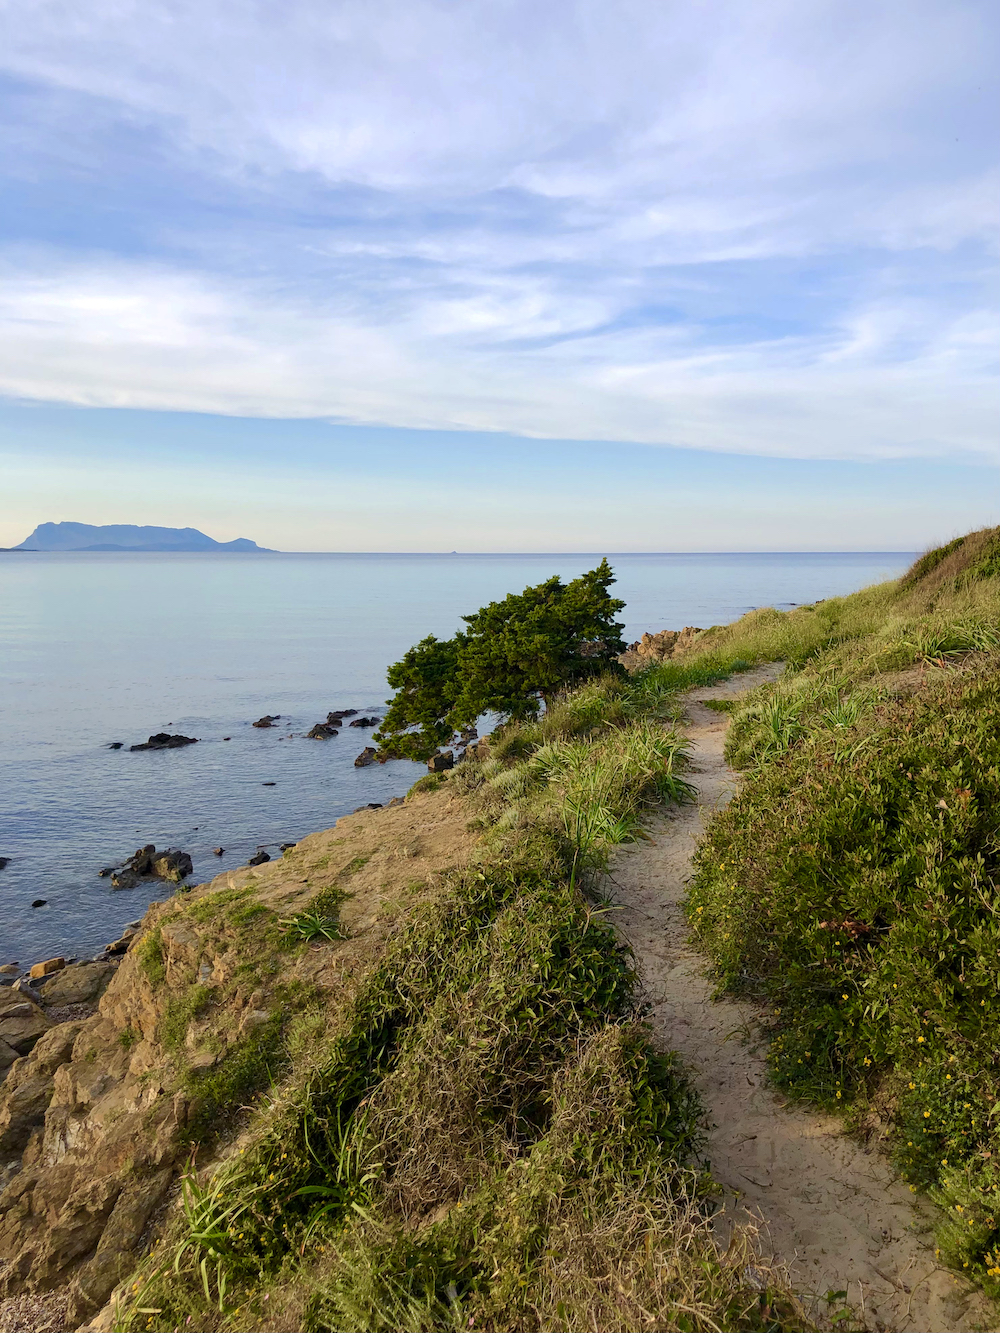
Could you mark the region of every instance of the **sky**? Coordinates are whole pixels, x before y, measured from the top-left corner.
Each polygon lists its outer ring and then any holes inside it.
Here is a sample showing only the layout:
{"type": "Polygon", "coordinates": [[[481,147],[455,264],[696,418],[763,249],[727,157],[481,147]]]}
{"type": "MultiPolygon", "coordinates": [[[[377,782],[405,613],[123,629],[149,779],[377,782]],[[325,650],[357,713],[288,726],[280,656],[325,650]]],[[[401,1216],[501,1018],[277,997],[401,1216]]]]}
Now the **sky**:
{"type": "Polygon", "coordinates": [[[42,520],[196,525],[222,541],[241,535],[284,550],[914,550],[1000,518],[997,81],[1000,13],[993,0],[546,0],[87,0],[0,0],[0,545],[14,545],[42,520]]]}

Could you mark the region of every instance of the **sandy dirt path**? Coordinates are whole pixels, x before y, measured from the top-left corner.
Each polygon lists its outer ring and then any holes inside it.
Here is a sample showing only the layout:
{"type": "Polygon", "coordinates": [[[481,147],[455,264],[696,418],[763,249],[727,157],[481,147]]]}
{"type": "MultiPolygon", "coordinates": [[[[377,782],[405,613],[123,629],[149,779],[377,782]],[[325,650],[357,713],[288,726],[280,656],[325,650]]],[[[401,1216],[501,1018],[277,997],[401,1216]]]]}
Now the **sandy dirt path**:
{"type": "Polygon", "coordinates": [[[693,853],[709,813],[727,803],[738,781],[722,758],[727,716],[700,705],[699,700],[731,697],[777,674],[777,668],[767,666],[712,688],[692,691],[686,703],[692,767],[687,776],[698,788],[698,804],[665,810],[648,829],[653,840],[622,847],[613,860],[611,894],[618,907],[615,920],[640,960],[656,1041],[683,1056],[703,1097],[709,1120],[708,1155],[714,1175],[727,1192],[721,1225],[751,1216],[761,1225],[762,1250],[787,1266],[799,1291],[821,1298],[829,1291],[843,1290],[868,1329],[898,1333],[958,1333],[997,1327],[982,1296],[935,1261],[928,1205],[917,1202],[881,1155],[844,1134],[839,1119],[788,1107],[767,1083],[764,1053],[754,1039],[756,1007],[727,1000],[712,1002],[705,958],[691,947],[682,905],[693,853]]]}

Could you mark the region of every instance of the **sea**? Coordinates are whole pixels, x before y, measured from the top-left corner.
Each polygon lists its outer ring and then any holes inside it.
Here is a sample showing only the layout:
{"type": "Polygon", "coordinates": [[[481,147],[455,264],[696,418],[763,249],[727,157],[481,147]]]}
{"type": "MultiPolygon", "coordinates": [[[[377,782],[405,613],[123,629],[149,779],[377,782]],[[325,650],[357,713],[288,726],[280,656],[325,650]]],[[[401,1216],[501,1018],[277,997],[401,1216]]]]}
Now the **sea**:
{"type": "MultiPolygon", "coordinates": [[[[401,796],[426,769],[407,760],[357,769],[353,763],[372,733],[346,726],[329,741],[307,739],[303,733],[333,710],[355,708],[363,715],[381,714],[387,697],[386,668],[427,633],[449,638],[461,625],[462,614],[556,574],[568,580],[595,566],[604,554],[156,554],[0,553],[0,856],[10,859],[0,873],[0,962],[32,963],[53,955],[92,957],[170,888],[156,882],[118,891],[98,874],[146,844],[183,848],[193,857],[195,883],[324,827],[359,807],[401,796]],[[161,731],[198,737],[198,744],[175,750],[132,752],[129,747],[161,731]],[[251,724],[265,714],[281,716],[274,728],[258,729],[251,724]]],[[[727,623],[758,605],[789,609],[897,576],[914,560],[914,553],[610,554],[629,642],[646,631],[727,623]]]]}

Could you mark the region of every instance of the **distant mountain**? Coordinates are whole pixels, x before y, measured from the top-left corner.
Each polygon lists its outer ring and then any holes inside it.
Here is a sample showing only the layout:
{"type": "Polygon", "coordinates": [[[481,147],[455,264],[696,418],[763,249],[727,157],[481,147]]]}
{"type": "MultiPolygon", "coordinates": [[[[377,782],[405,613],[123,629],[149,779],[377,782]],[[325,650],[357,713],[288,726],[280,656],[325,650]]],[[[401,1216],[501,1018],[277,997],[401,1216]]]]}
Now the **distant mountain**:
{"type": "Polygon", "coordinates": [[[41,523],[29,537],[13,550],[63,551],[208,552],[268,552],[269,548],[261,548],[252,540],[240,538],[227,542],[219,542],[193,528],[174,528],[125,524],[98,526],[75,522],[41,523]]]}

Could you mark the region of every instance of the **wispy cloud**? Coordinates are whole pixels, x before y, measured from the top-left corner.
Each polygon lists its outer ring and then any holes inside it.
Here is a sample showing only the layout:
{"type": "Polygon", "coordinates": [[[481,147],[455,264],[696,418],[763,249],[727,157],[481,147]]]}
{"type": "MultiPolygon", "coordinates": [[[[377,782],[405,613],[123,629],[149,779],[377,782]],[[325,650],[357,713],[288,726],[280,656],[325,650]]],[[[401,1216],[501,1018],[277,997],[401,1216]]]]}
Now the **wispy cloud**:
{"type": "Polygon", "coordinates": [[[0,393],[50,401],[497,431],[805,457],[997,456],[994,395],[996,230],[1000,185],[990,124],[996,9],[976,0],[861,0],[598,4],[596,0],[491,3],[223,0],[208,6],[189,0],[4,0],[0,69],[8,79],[7,211],[0,318],[0,393]]]}

